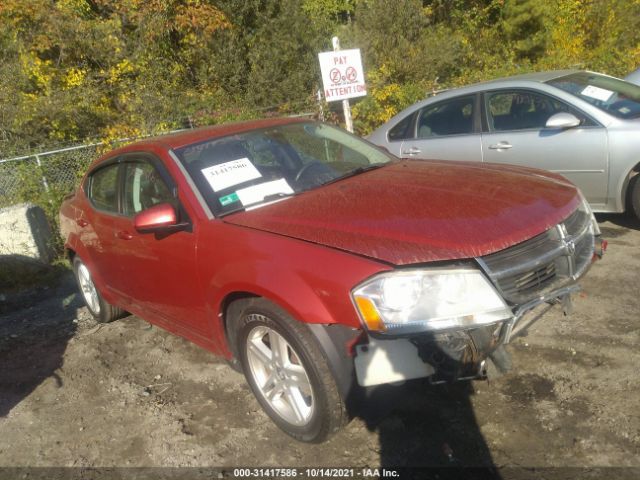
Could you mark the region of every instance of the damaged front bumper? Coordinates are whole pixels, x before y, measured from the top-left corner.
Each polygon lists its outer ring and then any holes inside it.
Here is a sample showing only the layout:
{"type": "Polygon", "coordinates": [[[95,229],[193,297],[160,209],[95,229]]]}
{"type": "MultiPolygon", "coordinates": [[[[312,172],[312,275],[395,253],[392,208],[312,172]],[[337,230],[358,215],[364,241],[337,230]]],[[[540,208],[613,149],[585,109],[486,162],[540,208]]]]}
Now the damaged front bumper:
{"type": "Polygon", "coordinates": [[[516,308],[512,318],[498,323],[469,329],[438,333],[425,333],[391,339],[369,336],[368,342],[356,345],[354,362],[357,381],[360,386],[371,386],[389,383],[401,382],[412,379],[427,378],[433,383],[438,383],[481,378],[485,377],[485,361],[490,358],[500,372],[510,369],[509,356],[503,348],[511,339],[523,333],[549,309],[555,305],[561,306],[566,314],[571,314],[571,294],[579,290],[579,286],[574,284],[550,292],[516,308]]]}
{"type": "Polygon", "coordinates": [[[391,338],[369,332],[367,340],[356,345],[354,361],[357,381],[362,386],[370,386],[419,378],[427,378],[434,383],[447,382],[466,379],[482,378],[486,375],[485,362],[489,359],[501,373],[510,369],[510,358],[504,347],[516,336],[522,334],[550,308],[558,304],[568,316],[572,311],[571,295],[581,289],[575,282],[584,275],[595,260],[602,257],[607,247],[607,243],[590,223],[589,216],[579,217],[579,210],[563,224],[531,240],[494,255],[477,260],[497,288],[502,298],[512,306],[512,317],[494,323],[442,332],[426,332],[391,338]],[[555,272],[558,279],[539,291],[533,299],[524,294],[515,296],[513,289],[504,288],[537,275],[542,275],[541,270],[555,272]],[[513,257],[526,258],[530,269],[519,268],[514,276],[511,264],[513,257]],[[549,255],[549,246],[555,246],[549,255]]]}

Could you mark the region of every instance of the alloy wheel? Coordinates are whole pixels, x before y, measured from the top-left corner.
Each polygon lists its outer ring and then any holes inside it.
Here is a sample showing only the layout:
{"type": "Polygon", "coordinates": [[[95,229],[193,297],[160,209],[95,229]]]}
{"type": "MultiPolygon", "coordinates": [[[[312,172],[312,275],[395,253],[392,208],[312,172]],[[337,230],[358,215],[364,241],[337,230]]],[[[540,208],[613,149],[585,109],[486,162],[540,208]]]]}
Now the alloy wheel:
{"type": "MultiPolygon", "coordinates": [[[[314,412],[315,403],[313,390],[308,376],[298,354],[287,340],[275,330],[263,325],[255,327],[250,331],[246,341],[247,357],[251,375],[261,394],[271,407],[282,419],[295,426],[304,426],[309,422],[314,412]]],[[[263,322],[267,318],[258,314],[251,314],[248,319],[263,322]]]]}
{"type": "Polygon", "coordinates": [[[82,262],[78,267],[78,279],[81,291],[85,301],[92,312],[96,315],[100,315],[100,305],[99,296],[88,269],[82,262]]]}

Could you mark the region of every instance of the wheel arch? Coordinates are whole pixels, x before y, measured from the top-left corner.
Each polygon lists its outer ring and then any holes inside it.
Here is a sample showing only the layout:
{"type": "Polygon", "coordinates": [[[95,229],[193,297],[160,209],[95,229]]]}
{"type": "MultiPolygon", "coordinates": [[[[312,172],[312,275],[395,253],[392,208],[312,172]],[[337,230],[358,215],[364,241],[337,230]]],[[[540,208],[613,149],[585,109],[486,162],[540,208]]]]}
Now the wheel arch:
{"type": "Polygon", "coordinates": [[[265,299],[288,314],[293,319],[299,323],[309,326],[316,325],[327,325],[339,323],[332,313],[318,297],[314,296],[312,291],[298,282],[296,292],[280,292],[264,288],[258,285],[252,286],[244,285],[240,288],[231,289],[223,295],[219,301],[214,302],[217,306],[214,317],[219,324],[217,326],[228,351],[234,358],[237,354],[235,347],[235,340],[231,323],[235,315],[239,314],[239,308],[253,299],[265,299]],[[295,298],[305,298],[306,313],[296,307],[295,298]],[[312,315],[307,314],[312,311],[312,315]]]}
{"type": "Polygon", "coordinates": [[[222,324],[222,328],[227,349],[231,355],[230,361],[232,362],[232,366],[237,367],[237,359],[238,355],[235,338],[236,331],[231,325],[245,303],[256,298],[264,298],[254,292],[244,291],[233,291],[226,295],[221,302],[219,310],[219,317],[222,324]]]}
{"type": "MultiPolygon", "coordinates": [[[[316,285],[312,280],[298,272],[272,266],[257,270],[268,272],[268,275],[258,275],[248,281],[242,267],[236,263],[216,272],[210,282],[205,294],[210,300],[209,307],[209,317],[215,342],[219,345],[222,352],[229,358],[233,353],[229,340],[229,320],[233,313],[230,307],[239,301],[258,297],[266,299],[288,314],[299,323],[310,324],[346,324],[358,328],[360,324],[357,315],[350,302],[348,292],[342,300],[335,295],[330,295],[326,287],[316,285]]],[[[252,268],[247,271],[252,274],[252,268]]]]}
{"type": "Polygon", "coordinates": [[[98,268],[96,266],[88,252],[83,247],[82,243],[76,243],[75,245],[69,242],[65,246],[65,253],[73,270],[73,263],[75,258],[79,257],[84,264],[89,268],[94,283],[106,301],[112,304],[116,305],[116,300],[107,288],[98,268]]]}
{"type": "Polygon", "coordinates": [[[288,310],[272,300],[248,291],[236,291],[226,296],[223,303],[224,309],[222,319],[224,323],[225,340],[232,357],[227,360],[236,371],[242,371],[238,357],[236,331],[231,325],[245,306],[251,305],[252,300],[264,299],[268,301],[305,327],[317,343],[335,380],[339,392],[350,413],[356,401],[357,392],[355,374],[351,348],[362,335],[362,330],[337,323],[328,324],[306,323],[297,318],[288,310]]]}
{"type": "Polygon", "coordinates": [[[76,255],[76,251],[73,248],[69,247],[65,247],[64,252],[65,250],[65,256],[70,263],[72,265],[73,265],[73,261],[76,255]]]}

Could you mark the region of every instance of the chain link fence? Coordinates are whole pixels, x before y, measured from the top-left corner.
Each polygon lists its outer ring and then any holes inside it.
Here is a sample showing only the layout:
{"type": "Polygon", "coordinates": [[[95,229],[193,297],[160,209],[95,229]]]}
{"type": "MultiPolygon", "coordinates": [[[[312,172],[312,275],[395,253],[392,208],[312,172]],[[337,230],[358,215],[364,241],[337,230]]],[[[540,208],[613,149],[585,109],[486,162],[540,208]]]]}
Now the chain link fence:
{"type": "Polygon", "coordinates": [[[0,160],[0,206],[6,206],[30,200],[39,189],[43,194],[52,191],[61,192],[72,192],[85,169],[99,154],[100,143],[82,145],[23,156],[0,160]]]}
{"type": "MultiPolygon", "coordinates": [[[[129,138],[112,141],[108,143],[101,142],[79,145],[4,159],[0,159],[0,208],[23,202],[29,202],[40,203],[44,197],[51,201],[73,191],[86,171],[91,162],[107,151],[133,141],[150,136],[146,135],[135,138],[129,138]]],[[[175,133],[183,130],[174,130],[166,133],[175,133]]]]}

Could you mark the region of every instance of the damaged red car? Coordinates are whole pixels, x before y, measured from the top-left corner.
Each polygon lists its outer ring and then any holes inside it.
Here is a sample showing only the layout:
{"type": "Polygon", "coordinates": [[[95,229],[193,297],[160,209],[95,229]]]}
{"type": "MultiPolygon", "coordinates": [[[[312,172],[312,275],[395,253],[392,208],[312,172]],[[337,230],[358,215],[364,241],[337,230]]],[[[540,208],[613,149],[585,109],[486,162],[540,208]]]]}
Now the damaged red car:
{"type": "Polygon", "coordinates": [[[77,191],[63,202],[60,215],[63,236],[83,296],[92,315],[106,323],[130,312],[224,357],[243,372],[260,405],[281,429],[301,441],[320,442],[349,421],[348,402],[357,389],[423,377],[437,383],[484,377],[487,361],[505,369],[508,362],[503,346],[532,318],[535,307],[548,303],[568,304],[576,283],[602,249],[597,222],[579,190],[559,175],[527,168],[474,163],[402,160],[338,128],[305,119],[278,119],[212,127],[145,140],[110,152],[92,164],[77,191]]]}

